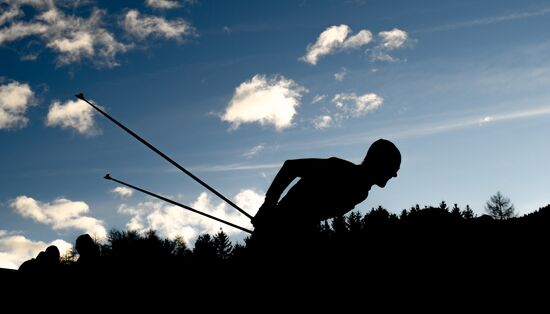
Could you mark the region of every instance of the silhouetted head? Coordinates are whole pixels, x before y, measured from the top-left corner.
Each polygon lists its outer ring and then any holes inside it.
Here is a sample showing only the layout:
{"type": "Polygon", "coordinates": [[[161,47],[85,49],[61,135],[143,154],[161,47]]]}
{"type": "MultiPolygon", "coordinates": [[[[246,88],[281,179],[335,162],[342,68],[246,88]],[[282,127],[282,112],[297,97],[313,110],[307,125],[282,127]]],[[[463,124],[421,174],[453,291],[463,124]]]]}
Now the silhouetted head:
{"type": "Polygon", "coordinates": [[[89,234],[84,234],[79,236],[76,240],[76,244],[75,246],[76,250],[80,256],[81,257],[91,257],[99,255],[99,250],[97,245],[94,241],[89,234]]]}
{"type": "Polygon", "coordinates": [[[36,258],[37,261],[42,262],[46,260],[47,259],[46,254],[44,251],[43,251],[39,252],[39,253],[36,258]]]}
{"type": "Polygon", "coordinates": [[[368,169],[369,173],[372,177],[373,183],[383,188],[391,178],[396,177],[401,163],[401,155],[397,147],[390,141],[383,139],[379,139],[372,144],[369,149],[361,165],[368,169]]]}
{"type": "Polygon", "coordinates": [[[46,249],[45,254],[48,262],[51,263],[56,264],[60,262],[60,252],[58,248],[54,245],[51,245],[46,249]]]}

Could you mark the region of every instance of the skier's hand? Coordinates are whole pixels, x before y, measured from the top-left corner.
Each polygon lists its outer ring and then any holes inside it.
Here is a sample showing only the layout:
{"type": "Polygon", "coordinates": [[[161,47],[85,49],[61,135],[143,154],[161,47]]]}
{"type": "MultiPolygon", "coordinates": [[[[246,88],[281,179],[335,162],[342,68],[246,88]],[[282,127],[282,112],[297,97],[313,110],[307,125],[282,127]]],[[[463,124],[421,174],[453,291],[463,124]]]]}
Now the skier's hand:
{"type": "Polygon", "coordinates": [[[255,226],[262,223],[266,218],[268,216],[268,212],[274,210],[275,205],[274,205],[264,202],[260,207],[255,216],[251,219],[251,223],[255,226]]]}

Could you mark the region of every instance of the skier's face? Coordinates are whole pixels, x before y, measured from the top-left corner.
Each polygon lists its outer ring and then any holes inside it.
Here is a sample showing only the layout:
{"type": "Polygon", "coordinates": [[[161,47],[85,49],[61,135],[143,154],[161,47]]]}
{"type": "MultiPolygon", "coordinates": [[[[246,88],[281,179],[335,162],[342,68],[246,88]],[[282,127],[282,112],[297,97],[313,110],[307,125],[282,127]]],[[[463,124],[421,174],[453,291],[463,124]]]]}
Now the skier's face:
{"type": "Polygon", "coordinates": [[[382,169],[377,174],[376,181],[375,179],[375,184],[382,188],[386,186],[387,182],[391,179],[395,177],[397,177],[397,173],[399,169],[399,165],[395,167],[390,167],[382,169]]]}

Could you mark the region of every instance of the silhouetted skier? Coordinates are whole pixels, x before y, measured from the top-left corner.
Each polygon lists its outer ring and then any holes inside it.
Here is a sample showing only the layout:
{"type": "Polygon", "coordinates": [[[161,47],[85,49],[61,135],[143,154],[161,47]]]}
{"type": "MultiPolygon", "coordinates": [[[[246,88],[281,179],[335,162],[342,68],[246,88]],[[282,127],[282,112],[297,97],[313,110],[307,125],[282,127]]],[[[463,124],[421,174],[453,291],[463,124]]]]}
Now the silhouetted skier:
{"type": "Polygon", "coordinates": [[[82,234],[76,239],[75,248],[79,255],[79,257],[76,264],[79,271],[88,271],[97,270],[98,266],[100,252],[99,247],[91,237],[89,234],[82,234]]]}
{"type": "Polygon", "coordinates": [[[28,260],[27,260],[20,265],[18,269],[19,272],[25,274],[35,274],[39,272],[40,270],[41,261],[45,258],[45,251],[40,251],[36,258],[32,258],[28,260]]]}
{"type": "Polygon", "coordinates": [[[36,257],[28,260],[21,264],[19,268],[19,272],[25,274],[52,274],[60,271],[60,253],[58,248],[54,245],[50,245],[45,251],[41,251],[36,257]]]}
{"type": "Polygon", "coordinates": [[[370,189],[374,184],[384,188],[389,179],[397,176],[401,161],[401,154],[395,145],[386,139],[379,139],[371,145],[362,163],[358,165],[345,160],[333,157],[326,159],[299,159],[286,161],[274,179],[266,194],[264,202],[252,220],[255,229],[252,237],[254,245],[260,247],[273,244],[288,245],[295,244],[296,240],[307,240],[308,236],[315,234],[320,221],[345,214],[367,198],[370,189]],[[295,178],[301,178],[287,193],[280,201],[281,194],[295,178]],[[280,243],[286,241],[290,243],[280,243]]]}
{"type": "Polygon", "coordinates": [[[59,272],[60,270],[61,265],[60,260],[60,252],[58,248],[54,245],[51,245],[45,249],[45,257],[42,262],[44,270],[48,271],[49,272],[59,272]]]}

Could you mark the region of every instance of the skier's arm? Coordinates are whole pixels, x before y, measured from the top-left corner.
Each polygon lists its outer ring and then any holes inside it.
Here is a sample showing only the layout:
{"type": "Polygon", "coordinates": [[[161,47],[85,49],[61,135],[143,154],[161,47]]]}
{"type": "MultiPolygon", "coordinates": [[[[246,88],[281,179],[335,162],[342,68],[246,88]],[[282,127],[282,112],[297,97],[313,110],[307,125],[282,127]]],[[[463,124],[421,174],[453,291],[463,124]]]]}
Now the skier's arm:
{"type": "Polygon", "coordinates": [[[264,205],[269,206],[275,206],[279,200],[283,192],[294,179],[298,177],[302,178],[319,173],[323,168],[326,159],[296,159],[294,160],[287,160],[280,169],[266,193],[264,205]]]}

